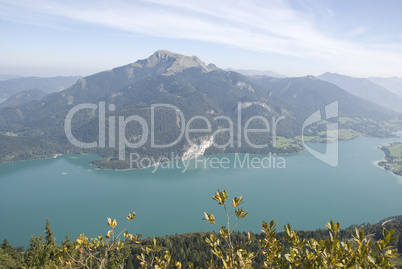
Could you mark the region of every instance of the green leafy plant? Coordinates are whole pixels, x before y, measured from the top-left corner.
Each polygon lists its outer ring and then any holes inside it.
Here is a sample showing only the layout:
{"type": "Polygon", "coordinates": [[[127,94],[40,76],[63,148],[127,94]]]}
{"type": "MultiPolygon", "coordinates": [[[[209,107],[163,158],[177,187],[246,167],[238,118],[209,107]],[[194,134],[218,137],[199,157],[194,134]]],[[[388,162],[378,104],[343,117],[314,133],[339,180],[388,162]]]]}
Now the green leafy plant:
{"type": "Polygon", "coordinates": [[[118,268],[124,263],[124,259],[128,256],[128,253],[121,251],[125,243],[121,239],[122,234],[126,240],[129,240],[135,243],[139,243],[138,239],[142,236],[139,234],[135,236],[128,232],[127,229],[131,222],[135,217],[135,211],[126,215],[128,222],[126,226],[119,234],[115,236],[115,229],[117,225],[116,219],[107,218],[107,224],[111,229],[108,230],[105,236],[99,236],[95,238],[88,239],[88,237],[82,234],[77,238],[74,247],[74,251],[72,251],[68,244],[64,244],[64,252],[68,258],[65,262],[65,266],[69,268],[100,268],[100,269],[113,267],[118,268]]]}
{"type": "Polygon", "coordinates": [[[141,268],[144,269],[148,268],[163,269],[171,268],[175,267],[181,269],[183,265],[179,262],[175,262],[172,258],[170,251],[168,250],[163,251],[163,255],[162,258],[157,255],[162,252],[162,248],[158,244],[157,240],[153,237],[153,244],[142,248],[141,255],[136,256],[140,260],[141,268]]]}
{"type": "MultiPolygon", "coordinates": [[[[356,227],[353,242],[349,241],[343,241],[339,240],[340,224],[331,220],[326,226],[329,232],[329,239],[317,241],[312,238],[308,240],[300,238],[296,231],[292,230],[289,224],[284,226],[285,236],[289,246],[285,248],[281,242],[276,237],[276,228],[277,224],[272,220],[269,224],[263,221],[261,230],[265,237],[259,241],[260,248],[256,254],[246,250],[247,245],[251,244],[254,239],[248,232],[248,242],[240,244],[234,244],[231,237],[236,227],[240,220],[248,215],[243,209],[237,207],[243,203],[242,196],[232,199],[233,209],[229,214],[226,205],[226,201],[228,196],[226,191],[218,191],[212,199],[218,201],[219,205],[223,206],[226,214],[227,222],[227,226],[219,225],[219,233],[221,240],[212,234],[204,240],[211,248],[212,253],[219,258],[222,264],[222,268],[251,268],[253,261],[257,255],[261,253],[264,258],[262,268],[392,268],[391,259],[397,257],[396,250],[391,243],[396,239],[393,237],[394,231],[383,230],[383,238],[373,243],[371,240],[364,236],[364,231],[359,231],[356,227]],[[229,229],[231,215],[234,211],[237,219],[233,229],[229,229]]],[[[217,225],[215,221],[215,215],[204,213],[205,217],[204,220],[212,224],[217,225]]],[[[211,261],[208,265],[208,268],[220,268],[211,261]]]]}
{"type": "MultiPolygon", "coordinates": [[[[234,208],[229,212],[226,205],[226,201],[228,197],[226,190],[222,192],[218,190],[213,198],[219,205],[223,206],[227,220],[226,225],[219,225],[215,223],[215,218],[213,214],[204,213],[205,217],[204,220],[219,227],[219,233],[222,240],[223,241],[211,234],[209,238],[205,238],[205,242],[211,246],[211,250],[214,255],[220,258],[224,268],[251,268],[252,261],[255,257],[255,253],[248,251],[244,248],[254,240],[252,234],[248,232],[248,242],[241,244],[234,244],[232,240],[232,235],[241,219],[245,218],[248,214],[243,208],[239,207],[243,202],[242,196],[233,198],[231,205],[234,208]],[[233,228],[230,228],[230,220],[233,214],[234,213],[237,219],[233,228]],[[227,249],[225,250],[222,246],[222,241],[226,244],[227,249]]],[[[219,268],[211,261],[208,265],[209,268],[219,268]]]]}

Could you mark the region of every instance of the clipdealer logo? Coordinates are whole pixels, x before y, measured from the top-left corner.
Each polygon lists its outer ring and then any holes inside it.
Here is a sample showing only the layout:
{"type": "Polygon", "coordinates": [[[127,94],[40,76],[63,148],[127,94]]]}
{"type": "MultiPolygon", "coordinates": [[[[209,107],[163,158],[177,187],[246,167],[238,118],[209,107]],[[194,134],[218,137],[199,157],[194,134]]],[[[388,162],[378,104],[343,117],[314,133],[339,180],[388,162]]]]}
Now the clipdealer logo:
{"type": "MultiPolygon", "coordinates": [[[[237,123],[238,129],[234,131],[234,124],[230,118],[226,116],[217,116],[213,118],[215,121],[222,120],[227,122],[229,127],[216,130],[212,133],[212,127],[209,119],[203,116],[195,116],[191,118],[186,122],[183,112],[175,106],[168,104],[152,104],[150,109],[151,117],[150,127],[144,118],[138,115],[133,115],[126,118],[123,116],[108,116],[108,130],[106,130],[106,106],[105,102],[99,102],[99,104],[87,103],[76,105],[66,115],[64,128],[67,139],[75,146],[83,149],[96,148],[105,148],[107,143],[108,148],[118,148],[118,152],[119,160],[125,160],[126,156],[126,148],[136,149],[145,145],[150,137],[150,144],[151,148],[168,148],[174,146],[185,137],[187,145],[198,147],[190,138],[190,133],[205,133],[207,137],[211,135],[211,146],[221,149],[234,146],[241,147],[243,138],[248,147],[259,149],[268,147],[268,143],[262,144],[255,144],[250,141],[249,133],[263,133],[270,134],[272,139],[272,146],[276,148],[276,138],[277,126],[280,121],[286,119],[286,116],[272,117],[271,124],[269,120],[261,116],[256,116],[250,117],[242,127],[242,103],[239,102],[237,108],[237,123]],[[155,140],[155,108],[169,109],[174,110],[180,122],[180,133],[176,140],[167,144],[157,144],[155,140]],[[72,121],[76,113],[85,109],[98,110],[98,118],[99,132],[98,141],[90,142],[82,142],[75,138],[72,131],[72,121]],[[129,141],[126,136],[126,131],[127,125],[131,122],[137,122],[141,127],[141,135],[139,140],[134,143],[129,141]],[[218,133],[227,132],[230,139],[224,144],[217,144],[214,138],[218,133]],[[196,120],[200,120],[205,122],[207,128],[201,129],[192,128],[192,123],[196,120]],[[254,121],[259,121],[263,123],[264,128],[256,129],[250,128],[250,124],[254,121]],[[106,139],[106,131],[108,131],[108,142],[106,139]],[[237,139],[233,136],[237,130],[237,139]],[[118,129],[116,138],[116,125],[118,129]]],[[[303,133],[306,127],[322,120],[319,109],[308,117],[303,124],[302,131],[302,143],[304,147],[308,152],[321,161],[333,167],[338,166],[338,123],[328,123],[327,128],[326,153],[321,153],[314,150],[306,144],[303,133]],[[330,131],[334,140],[332,145],[327,144],[330,142],[328,135],[330,131]]],[[[130,153],[130,169],[134,161],[142,167],[164,165],[171,162],[183,161],[187,160],[181,156],[175,156],[171,159],[163,156],[163,159],[155,160],[149,157],[145,157],[141,158],[137,153],[134,154],[130,153]]],[[[338,102],[336,101],[326,106],[325,111],[326,119],[338,117],[338,102]]],[[[114,104],[110,104],[107,109],[111,112],[115,111],[116,107],[114,104]]]]}

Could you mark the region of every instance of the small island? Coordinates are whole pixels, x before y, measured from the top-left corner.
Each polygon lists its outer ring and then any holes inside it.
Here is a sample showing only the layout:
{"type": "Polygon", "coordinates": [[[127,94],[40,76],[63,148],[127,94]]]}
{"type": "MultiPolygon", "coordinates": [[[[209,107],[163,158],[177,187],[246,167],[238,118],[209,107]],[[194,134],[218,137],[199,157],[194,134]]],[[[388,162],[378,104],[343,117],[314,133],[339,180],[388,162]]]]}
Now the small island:
{"type": "Polygon", "coordinates": [[[395,142],[385,146],[381,147],[381,150],[383,150],[385,154],[385,160],[383,161],[377,162],[379,166],[392,172],[397,175],[402,176],[402,143],[396,142],[395,142]]]}

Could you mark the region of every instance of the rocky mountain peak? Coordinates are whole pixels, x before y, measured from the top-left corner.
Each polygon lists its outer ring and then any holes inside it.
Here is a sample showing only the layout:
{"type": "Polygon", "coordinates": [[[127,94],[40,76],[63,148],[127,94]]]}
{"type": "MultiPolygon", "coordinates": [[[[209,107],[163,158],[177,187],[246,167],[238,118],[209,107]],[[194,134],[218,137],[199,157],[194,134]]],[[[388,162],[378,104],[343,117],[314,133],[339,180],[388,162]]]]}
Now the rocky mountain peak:
{"type": "Polygon", "coordinates": [[[194,67],[199,68],[204,72],[209,72],[216,69],[216,67],[212,65],[208,66],[197,57],[195,56],[186,56],[168,51],[164,50],[159,50],[146,59],[146,67],[150,68],[158,66],[158,65],[162,65],[167,67],[165,73],[163,74],[168,75],[180,72],[188,68],[194,67]]]}

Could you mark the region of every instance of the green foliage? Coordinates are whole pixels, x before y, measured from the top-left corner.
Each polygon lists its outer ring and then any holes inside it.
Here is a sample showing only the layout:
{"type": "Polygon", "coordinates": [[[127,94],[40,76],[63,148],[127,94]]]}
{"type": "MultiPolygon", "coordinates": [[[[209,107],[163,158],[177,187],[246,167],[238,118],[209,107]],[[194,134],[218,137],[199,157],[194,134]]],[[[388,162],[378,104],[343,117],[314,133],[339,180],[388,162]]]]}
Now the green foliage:
{"type": "Polygon", "coordinates": [[[120,237],[122,236],[127,240],[137,243],[141,235],[135,236],[128,232],[127,229],[131,222],[135,217],[135,213],[133,212],[126,215],[128,222],[125,228],[116,235],[115,228],[117,227],[117,223],[116,219],[107,218],[107,224],[110,228],[107,232],[105,236],[98,236],[89,240],[88,237],[82,234],[77,238],[75,244],[68,241],[63,244],[63,265],[69,268],[119,268],[124,262],[128,255],[127,251],[123,250],[124,243],[120,237]]]}
{"type": "Polygon", "coordinates": [[[61,151],[61,147],[55,144],[46,141],[41,139],[23,137],[0,135],[0,144],[2,145],[2,149],[0,152],[0,162],[7,162],[40,158],[49,158],[53,156],[61,151]]]}
{"type": "MultiPolygon", "coordinates": [[[[240,220],[246,217],[247,215],[243,208],[238,208],[243,202],[242,196],[233,198],[231,205],[234,208],[229,212],[226,206],[226,201],[228,197],[226,190],[222,192],[218,190],[212,200],[218,201],[219,205],[223,206],[227,219],[226,226],[216,224],[214,215],[206,213],[204,213],[205,217],[204,220],[219,227],[219,234],[222,241],[218,238],[211,234],[209,238],[205,238],[205,242],[211,247],[211,252],[219,258],[224,268],[251,268],[252,261],[255,257],[255,254],[246,250],[245,247],[250,244],[254,238],[249,232],[248,237],[248,241],[242,244],[235,244],[232,240],[232,235],[240,220]],[[230,218],[234,212],[237,219],[233,228],[230,228],[230,218]],[[222,247],[222,242],[226,243],[227,248],[226,251],[222,247]]],[[[212,261],[208,263],[208,268],[214,268],[216,267],[212,261]]]]}
{"type": "Polygon", "coordinates": [[[8,242],[6,239],[5,239],[0,247],[0,269],[4,269],[9,268],[13,269],[16,268],[21,268],[24,266],[24,262],[23,255],[15,250],[8,242]]]}
{"type": "Polygon", "coordinates": [[[58,246],[54,237],[50,224],[48,219],[45,226],[45,238],[43,238],[43,235],[36,237],[32,235],[29,248],[25,256],[25,262],[28,268],[56,268],[62,266],[64,258],[62,254],[62,246],[58,246]]]}
{"type": "MultiPolygon", "coordinates": [[[[383,238],[373,243],[371,240],[364,236],[364,232],[355,228],[355,234],[353,237],[354,245],[349,241],[342,241],[339,239],[340,227],[340,223],[335,223],[331,220],[326,226],[329,232],[329,239],[322,239],[318,241],[313,238],[307,240],[298,236],[297,232],[292,230],[290,225],[284,226],[285,232],[284,238],[288,243],[286,249],[276,238],[276,224],[273,220],[269,223],[263,222],[262,227],[262,231],[265,236],[260,242],[260,248],[257,253],[261,252],[264,257],[262,267],[265,268],[392,268],[391,259],[397,257],[397,249],[391,244],[396,239],[393,235],[395,231],[388,231],[383,228],[383,238]]],[[[212,235],[204,239],[211,248],[211,252],[221,260],[222,268],[250,268],[256,256],[254,252],[246,251],[246,246],[252,242],[253,238],[249,233],[247,243],[233,245],[231,237],[233,230],[229,229],[231,213],[228,214],[225,203],[228,196],[226,191],[220,192],[219,190],[213,198],[218,204],[224,207],[227,218],[227,227],[222,225],[219,231],[221,239],[226,243],[226,253],[222,248],[221,240],[212,235]]],[[[242,196],[233,198],[232,205],[238,218],[235,227],[239,221],[247,215],[242,208],[235,210],[238,205],[242,203],[242,196]]],[[[215,225],[215,217],[211,214],[205,213],[205,220],[215,225]]],[[[216,265],[209,263],[207,268],[220,268],[216,265]]]]}
{"type": "Polygon", "coordinates": [[[154,237],[152,244],[142,248],[141,254],[137,256],[140,263],[142,269],[152,268],[159,269],[176,268],[181,269],[183,265],[179,262],[175,262],[172,258],[171,254],[169,250],[162,251],[162,249],[159,244],[154,237]],[[158,256],[162,253],[162,257],[158,256]]]}

